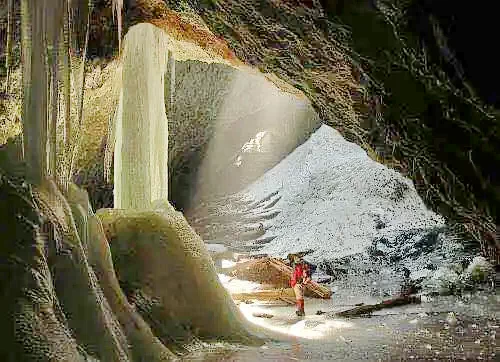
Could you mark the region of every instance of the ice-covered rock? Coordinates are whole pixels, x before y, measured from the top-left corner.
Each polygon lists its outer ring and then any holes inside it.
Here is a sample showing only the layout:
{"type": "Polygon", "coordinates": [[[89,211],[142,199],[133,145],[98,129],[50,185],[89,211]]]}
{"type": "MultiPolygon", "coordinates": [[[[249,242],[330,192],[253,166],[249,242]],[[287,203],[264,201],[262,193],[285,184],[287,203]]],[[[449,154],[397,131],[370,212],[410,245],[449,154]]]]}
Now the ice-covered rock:
{"type": "Polygon", "coordinates": [[[451,294],[457,290],[460,286],[460,276],[455,267],[453,266],[442,266],[432,274],[432,276],[423,282],[424,286],[431,292],[437,294],[446,295],[451,294]]]}
{"type": "Polygon", "coordinates": [[[447,316],[446,321],[450,326],[454,326],[456,325],[458,321],[456,317],[455,313],[451,312],[449,312],[447,316]]]}
{"type": "Polygon", "coordinates": [[[480,256],[476,256],[468,266],[467,268],[461,276],[464,283],[470,284],[474,284],[488,281],[494,273],[494,268],[484,257],[480,256]]]}

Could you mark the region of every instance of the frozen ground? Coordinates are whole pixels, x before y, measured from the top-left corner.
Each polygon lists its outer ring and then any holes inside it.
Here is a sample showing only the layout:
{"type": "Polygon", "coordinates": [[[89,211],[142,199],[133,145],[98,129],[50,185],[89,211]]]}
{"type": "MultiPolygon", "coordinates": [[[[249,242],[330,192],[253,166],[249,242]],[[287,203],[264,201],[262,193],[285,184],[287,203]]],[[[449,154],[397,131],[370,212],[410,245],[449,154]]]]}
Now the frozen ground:
{"type": "MultiPolygon", "coordinates": [[[[377,311],[372,315],[359,318],[337,318],[328,313],[316,316],[316,310],[331,312],[352,308],[358,302],[373,303],[380,302],[380,298],[366,299],[365,295],[335,295],[329,300],[323,300],[306,298],[306,316],[302,318],[295,317],[293,307],[276,305],[255,301],[238,305],[244,316],[251,322],[264,328],[290,337],[269,341],[262,346],[255,348],[227,345],[185,356],[185,361],[315,361],[325,360],[354,361],[423,360],[498,360],[498,339],[500,316],[500,296],[496,293],[463,294],[459,297],[428,297],[422,304],[410,305],[377,311]],[[257,318],[254,313],[263,313],[273,316],[270,318],[257,318]]],[[[255,285],[244,285],[242,281],[235,281],[233,286],[223,279],[223,283],[229,291],[251,291],[255,285]]]]}

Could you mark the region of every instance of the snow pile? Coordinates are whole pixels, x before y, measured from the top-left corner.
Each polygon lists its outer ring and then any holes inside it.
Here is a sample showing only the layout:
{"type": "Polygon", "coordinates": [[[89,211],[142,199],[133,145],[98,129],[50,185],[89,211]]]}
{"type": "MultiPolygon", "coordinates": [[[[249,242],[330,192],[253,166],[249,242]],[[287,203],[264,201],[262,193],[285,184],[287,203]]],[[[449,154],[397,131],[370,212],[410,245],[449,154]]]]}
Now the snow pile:
{"type": "Polygon", "coordinates": [[[404,230],[429,229],[444,226],[444,219],[426,208],[416,191],[412,182],[398,173],[370,159],[364,150],[358,146],[345,140],[338,132],[329,126],[323,125],[302,145],[297,148],[276,166],[242,192],[256,199],[260,199],[278,189],[281,199],[274,207],[282,211],[273,221],[265,236],[277,236],[273,241],[263,247],[259,252],[285,257],[288,253],[304,251],[310,249],[315,251],[306,258],[311,261],[329,260],[362,252],[371,246],[374,240],[383,238],[392,240],[404,230]]]}

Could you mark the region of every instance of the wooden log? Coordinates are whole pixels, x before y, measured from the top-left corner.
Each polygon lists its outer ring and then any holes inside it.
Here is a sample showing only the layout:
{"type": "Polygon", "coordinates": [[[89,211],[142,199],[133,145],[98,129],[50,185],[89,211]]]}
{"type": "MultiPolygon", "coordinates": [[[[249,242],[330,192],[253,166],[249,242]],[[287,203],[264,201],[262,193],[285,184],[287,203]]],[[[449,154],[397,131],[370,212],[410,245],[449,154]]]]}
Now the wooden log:
{"type": "MultiPolygon", "coordinates": [[[[323,299],[327,299],[331,298],[332,293],[330,289],[317,283],[313,281],[311,281],[305,286],[307,290],[323,299]]],[[[272,266],[286,274],[290,277],[293,273],[293,269],[282,261],[278,259],[274,258],[270,258],[269,262],[272,266]]]]}
{"type": "Polygon", "coordinates": [[[421,301],[420,297],[416,296],[402,296],[383,301],[381,303],[370,305],[364,305],[354,308],[339,312],[334,313],[335,316],[344,317],[352,317],[365,315],[381,309],[390,308],[403,305],[412,304],[419,304],[421,301]]]}
{"type": "Polygon", "coordinates": [[[233,258],[236,262],[240,264],[247,261],[259,259],[267,258],[270,256],[267,254],[251,254],[247,252],[244,252],[240,253],[233,253],[233,258]]]}
{"type": "Polygon", "coordinates": [[[289,305],[295,305],[296,303],[296,302],[295,298],[288,297],[284,296],[280,297],[280,299],[281,300],[288,304],[289,305]]]}
{"type": "Polygon", "coordinates": [[[230,294],[234,300],[249,300],[253,299],[260,300],[284,300],[281,298],[292,299],[296,297],[292,288],[283,288],[281,289],[263,290],[259,290],[252,292],[236,293],[230,294]]]}
{"type": "Polygon", "coordinates": [[[264,313],[256,313],[256,312],[252,314],[252,316],[260,318],[273,318],[274,316],[275,315],[264,313]]]}

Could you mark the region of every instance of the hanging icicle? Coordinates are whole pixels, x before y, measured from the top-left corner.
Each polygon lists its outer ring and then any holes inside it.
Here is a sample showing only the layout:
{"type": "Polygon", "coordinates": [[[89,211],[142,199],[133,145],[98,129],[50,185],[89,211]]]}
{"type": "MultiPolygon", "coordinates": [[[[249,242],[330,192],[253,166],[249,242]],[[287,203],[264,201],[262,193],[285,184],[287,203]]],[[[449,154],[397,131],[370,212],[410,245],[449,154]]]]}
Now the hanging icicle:
{"type": "Polygon", "coordinates": [[[11,68],[11,63],[13,35],[13,22],[14,0],[8,0],[7,7],[7,39],[5,53],[5,67],[7,72],[6,83],[6,93],[9,93],[10,78],[11,68]]]}
{"type": "Polygon", "coordinates": [[[123,92],[120,92],[118,103],[116,106],[114,114],[109,118],[108,123],[107,141],[106,143],[104,159],[104,176],[107,183],[111,183],[111,167],[112,167],[114,151],[116,146],[117,133],[118,117],[121,117],[122,112],[123,96],[123,92]]]}
{"type": "Polygon", "coordinates": [[[169,65],[170,81],[170,87],[169,91],[170,101],[170,108],[172,109],[174,101],[175,91],[175,58],[170,54],[169,62],[170,66],[169,65]]]}
{"type": "Polygon", "coordinates": [[[82,53],[81,51],[80,67],[78,76],[80,80],[80,88],[78,94],[77,116],[78,120],[77,136],[75,139],[72,152],[69,170],[68,179],[72,177],[74,169],[77,156],[79,152],[80,147],[82,140],[81,134],[83,129],[83,109],[84,99],[86,80],[85,68],[87,53],[90,31],[90,21],[93,9],[91,3],[89,2],[87,13],[87,20],[86,25],[84,47],[82,53]]]}
{"type": "Polygon", "coordinates": [[[119,48],[121,51],[121,45],[122,25],[122,18],[123,0],[113,0],[113,20],[114,20],[116,15],[116,17],[118,26],[118,32],[119,48]]]}

